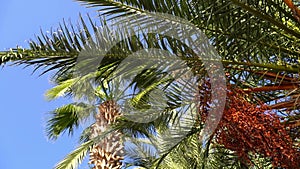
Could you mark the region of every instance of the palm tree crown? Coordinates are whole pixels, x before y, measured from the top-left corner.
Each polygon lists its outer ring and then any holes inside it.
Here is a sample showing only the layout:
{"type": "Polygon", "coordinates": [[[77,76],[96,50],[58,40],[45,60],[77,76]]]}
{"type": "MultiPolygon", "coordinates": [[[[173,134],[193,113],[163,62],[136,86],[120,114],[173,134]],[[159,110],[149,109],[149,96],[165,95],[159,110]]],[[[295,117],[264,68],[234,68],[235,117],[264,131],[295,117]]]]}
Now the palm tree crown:
{"type": "MultiPolygon", "coordinates": [[[[70,95],[79,101],[54,110],[49,120],[47,129],[49,137],[54,139],[67,130],[71,135],[76,127],[92,115],[96,121],[83,132],[80,140],[82,144],[57,165],[57,169],[74,169],[82,160],[85,155],[90,151],[90,162],[93,168],[118,168],[135,165],[148,168],[299,168],[299,138],[300,119],[299,112],[300,104],[299,100],[300,92],[299,86],[300,58],[300,14],[299,3],[292,0],[218,0],[214,1],[200,0],[155,0],[151,1],[131,0],[76,0],[88,7],[97,9],[100,14],[100,20],[95,22],[89,16],[85,20],[81,15],[78,30],[63,23],[58,33],[44,34],[38,36],[36,41],[31,41],[28,49],[16,48],[6,51],[0,52],[0,65],[11,61],[17,64],[35,65],[37,69],[46,66],[45,73],[56,69],[53,79],[58,85],[46,93],[49,100],[70,95]],[[227,92],[225,107],[220,121],[212,135],[204,142],[199,141],[207,120],[209,120],[209,112],[217,103],[213,98],[211,70],[205,67],[206,60],[199,59],[189,45],[173,37],[167,36],[163,33],[170,31],[166,25],[155,22],[155,16],[165,16],[157,13],[162,13],[183,19],[179,20],[161,17],[160,21],[177,25],[184,23],[194,26],[205,34],[209,43],[203,43],[204,48],[212,45],[219,55],[223,68],[219,67],[225,73],[226,89],[219,89],[227,92]],[[162,64],[160,69],[151,62],[152,67],[143,62],[138,66],[132,62],[122,63],[140,50],[153,48],[164,50],[181,59],[197,79],[197,85],[190,85],[166,75],[169,67],[173,68],[178,62],[171,62],[166,66],[162,64]],[[181,86],[198,91],[194,94],[196,109],[189,117],[187,112],[179,113],[185,109],[184,99],[192,96],[183,94],[181,86]],[[128,98],[128,106],[138,111],[147,119],[154,119],[144,122],[136,121],[131,118],[129,110],[121,107],[123,96],[128,98]],[[156,106],[162,112],[145,115],[152,106],[156,106]],[[150,27],[155,24],[157,29],[165,32],[153,32],[149,29],[137,29],[150,27]],[[118,23],[134,25],[133,30],[118,26],[118,23]],[[125,79],[127,92],[123,91],[122,84],[115,79],[125,79]],[[150,94],[160,90],[163,102],[155,95],[150,94]],[[129,144],[123,144],[121,140],[129,140],[129,144]],[[176,129],[178,123],[186,125],[176,129]],[[100,104],[98,114],[95,106],[100,104]],[[135,72],[135,78],[128,78],[135,72]],[[96,62],[98,58],[102,59],[100,63],[96,62]],[[77,75],[78,67],[81,71],[77,75]],[[179,131],[184,131],[183,136],[179,131]]],[[[181,67],[173,71],[173,75],[180,75],[181,67]]],[[[181,36],[185,34],[176,29],[174,31],[181,36]]]]}

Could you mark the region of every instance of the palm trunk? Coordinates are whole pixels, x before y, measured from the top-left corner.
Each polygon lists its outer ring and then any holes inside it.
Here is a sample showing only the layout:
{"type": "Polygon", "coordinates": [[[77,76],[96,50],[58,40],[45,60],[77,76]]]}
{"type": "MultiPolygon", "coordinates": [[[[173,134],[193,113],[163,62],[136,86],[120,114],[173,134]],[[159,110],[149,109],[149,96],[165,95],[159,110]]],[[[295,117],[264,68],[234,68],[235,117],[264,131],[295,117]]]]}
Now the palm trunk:
{"type": "MultiPolygon", "coordinates": [[[[122,165],[121,159],[122,160],[124,159],[123,155],[124,153],[123,149],[124,147],[122,143],[121,136],[122,138],[122,133],[116,131],[111,133],[105,138],[95,145],[90,152],[90,158],[89,163],[93,165],[93,169],[120,169],[122,165]]],[[[117,102],[111,101],[106,101],[99,106],[99,112],[96,116],[96,122],[92,126],[91,138],[95,138],[107,129],[110,124],[114,123],[117,117],[120,116],[120,112],[119,108],[116,103],[117,102]]]]}

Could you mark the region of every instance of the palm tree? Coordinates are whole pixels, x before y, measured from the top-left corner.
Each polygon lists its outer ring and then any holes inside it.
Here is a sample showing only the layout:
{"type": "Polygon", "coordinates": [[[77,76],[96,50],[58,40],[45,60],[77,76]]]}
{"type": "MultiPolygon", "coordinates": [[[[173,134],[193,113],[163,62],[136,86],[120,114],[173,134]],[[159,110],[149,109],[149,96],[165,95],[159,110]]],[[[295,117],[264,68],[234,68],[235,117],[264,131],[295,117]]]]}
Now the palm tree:
{"type": "MultiPolygon", "coordinates": [[[[93,169],[105,169],[107,168],[118,169],[122,167],[121,160],[125,159],[123,158],[124,151],[121,136],[123,135],[119,132],[113,132],[107,137],[99,143],[94,147],[92,149],[89,154],[90,158],[90,164],[94,165],[93,169]]],[[[95,117],[96,123],[91,126],[91,138],[96,137],[106,130],[107,126],[115,122],[117,117],[121,115],[119,109],[117,105],[114,101],[106,101],[99,106],[99,114],[95,117]]]]}
{"type": "MultiPolygon", "coordinates": [[[[88,18],[89,25],[80,17],[82,27],[77,32],[72,26],[68,27],[64,23],[60,28],[63,32],[56,34],[42,35],[30,43],[30,49],[14,49],[0,53],[2,64],[12,60],[17,64],[23,64],[34,65],[38,68],[46,66],[46,71],[57,70],[53,78],[59,85],[48,92],[49,98],[54,99],[65,94],[81,98],[80,92],[70,90],[78,78],[72,76],[78,55],[90,46],[106,43],[105,38],[93,39],[91,34],[101,34],[96,37],[121,37],[127,35],[129,30],[119,29],[115,31],[109,26],[111,19],[124,17],[143,16],[143,25],[152,24],[151,12],[161,12],[184,18],[199,29],[203,31],[222,58],[228,89],[227,105],[235,105],[231,100],[249,105],[245,108],[253,108],[266,105],[266,109],[274,111],[281,118],[280,125],[276,122],[272,123],[276,129],[281,126],[288,135],[278,135],[278,137],[290,137],[293,142],[292,149],[299,149],[299,106],[299,74],[300,70],[299,61],[300,13],[296,1],[288,0],[251,0],[247,1],[233,0],[218,0],[214,1],[194,0],[179,1],[175,0],[166,1],[160,0],[151,1],[117,0],[77,0],[90,7],[96,8],[106,19],[101,18],[100,25],[106,28],[99,31],[95,23],[88,18]]],[[[276,162],[276,157],[255,148],[246,150],[246,154],[238,155],[238,151],[224,141],[228,136],[222,134],[231,127],[230,123],[240,125],[229,119],[233,109],[224,110],[225,117],[221,126],[208,141],[204,147],[197,139],[203,127],[201,119],[175,146],[166,146],[174,141],[175,136],[165,132],[172,121],[179,120],[174,111],[180,107],[180,99],[171,79],[160,78],[163,73],[153,69],[139,73],[130,85],[136,88],[132,100],[133,104],[140,105],[143,109],[149,99],[149,94],[142,91],[152,91],[153,87],[161,85],[171,86],[172,91],[164,91],[168,99],[168,106],[163,114],[150,123],[133,122],[121,116],[111,116],[112,125],[100,134],[93,133],[94,137],[90,137],[90,131],[100,123],[97,117],[101,117],[101,112],[108,112],[102,110],[96,118],[96,123],[83,132],[81,140],[83,144],[58,164],[56,168],[72,168],[78,164],[87,152],[101,152],[101,148],[96,146],[98,138],[106,143],[104,137],[113,132],[119,132],[124,135],[134,137],[127,151],[127,157],[133,160],[136,165],[152,168],[220,168],[248,168],[252,166],[259,168],[269,168],[277,166],[292,168],[276,162]],[[156,138],[161,134],[166,136],[163,138],[156,138]],[[99,149],[90,150],[94,146],[99,149]],[[246,159],[240,157],[246,155],[246,159]]],[[[191,60],[194,53],[189,50],[187,46],[169,37],[143,32],[138,36],[133,36],[115,45],[103,59],[96,74],[91,77],[97,79],[95,93],[100,100],[100,108],[116,98],[105,99],[98,91],[106,91],[102,82],[108,80],[109,85],[114,86],[109,80],[116,69],[127,56],[139,50],[146,48],[157,48],[167,50],[184,58],[200,79],[204,79],[208,76],[200,60],[191,60]]],[[[86,104],[80,103],[74,103],[55,110],[49,121],[49,137],[55,138],[65,131],[72,133],[75,127],[92,114],[96,114],[95,109],[86,104]]],[[[104,155],[91,153],[91,164],[99,165],[92,159],[102,159],[111,155],[111,151],[104,155]]],[[[209,101],[209,86],[200,91],[207,91],[200,97],[204,103],[209,101]]],[[[112,165],[124,157],[119,156],[115,161],[105,160],[104,165],[112,165]]],[[[204,120],[207,107],[203,107],[199,112],[204,120]]],[[[244,111],[241,107],[239,117],[244,117],[244,111]]],[[[268,127],[253,122],[253,126],[268,127]]],[[[79,76],[79,80],[92,74],[79,76]]],[[[252,114],[261,115],[257,110],[252,114]]],[[[204,86],[205,82],[199,81],[200,85],[204,86]]],[[[295,154],[299,159],[299,150],[295,154]]],[[[112,112],[118,111],[114,107],[112,112]]],[[[256,122],[262,122],[259,118],[256,122]]],[[[266,133],[261,136],[266,137],[266,133]]]]}

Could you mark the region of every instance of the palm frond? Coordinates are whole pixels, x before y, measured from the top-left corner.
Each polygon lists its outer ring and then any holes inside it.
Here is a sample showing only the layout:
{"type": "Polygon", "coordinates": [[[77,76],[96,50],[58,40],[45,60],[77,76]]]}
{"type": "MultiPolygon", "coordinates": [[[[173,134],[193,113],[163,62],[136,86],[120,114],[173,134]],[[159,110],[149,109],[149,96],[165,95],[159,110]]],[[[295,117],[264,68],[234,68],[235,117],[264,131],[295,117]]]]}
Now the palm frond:
{"type": "Polygon", "coordinates": [[[131,165],[140,166],[145,166],[143,167],[149,166],[152,164],[157,157],[157,152],[155,148],[149,140],[142,138],[130,138],[128,142],[125,142],[125,157],[131,162],[127,162],[131,165]]]}
{"type": "Polygon", "coordinates": [[[93,141],[88,141],[82,144],[75,150],[68,155],[60,162],[56,165],[54,169],[76,169],[81,162],[82,162],[84,158],[87,154],[87,152],[91,149],[93,145],[93,141]]]}
{"type": "Polygon", "coordinates": [[[52,139],[57,139],[58,136],[67,131],[69,135],[72,135],[75,129],[79,127],[79,125],[83,123],[88,118],[92,115],[96,113],[95,107],[82,103],[73,103],[71,104],[65,105],[61,107],[54,110],[54,111],[50,112],[50,116],[48,122],[47,120],[47,125],[46,132],[49,138],[52,139]]]}
{"type": "Polygon", "coordinates": [[[56,99],[60,97],[64,97],[67,93],[69,93],[71,89],[74,84],[76,79],[69,79],[67,80],[62,82],[58,85],[54,87],[47,91],[45,95],[47,99],[48,100],[52,100],[56,99]]]}
{"type": "MultiPolygon", "coordinates": [[[[80,21],[76,30],[73,25],[68,26],[65,20],[55,31],[51,30],[50,33],[45,33],[41,31],[41,35],[36,36],[36,40],[31,40],[29,43],[30,48],[26,49],[20,48],[13,48],[9,51],[4,51],[0,53],[1,62],[0,63],[1,65],[7,63],[5,62],[11,61],[17,65],[23,64],[28,66],[32,65],[35,66],[35,70],[42,68],[46,68],[41,74],[54,70],[58,70],[59,74],[63,74],[64,72],[68,72],[75,65],[78,54],[83,49],[85,45],[89,45],[92,41],[90,36],[95,33],[96,23],[93,23],[90,17],[88,15],[88,21],[85,21],[80,14],[79,19],[80,21]]],[[[104,23],[102,22],[100,25],[104,23]]]]}

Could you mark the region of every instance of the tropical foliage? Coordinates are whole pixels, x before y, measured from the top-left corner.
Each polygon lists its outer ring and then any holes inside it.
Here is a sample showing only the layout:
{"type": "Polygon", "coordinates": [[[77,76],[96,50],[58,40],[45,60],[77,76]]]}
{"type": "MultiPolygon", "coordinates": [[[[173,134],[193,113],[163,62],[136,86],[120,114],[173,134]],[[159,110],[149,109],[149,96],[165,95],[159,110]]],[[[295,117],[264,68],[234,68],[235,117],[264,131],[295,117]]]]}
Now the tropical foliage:
{"type": "MultiPolygon", "coordinates": [[[[55,109],[49,119],[47,131],[50,138],[55,139],[66,131],[71,135],[76,127],[91,117],[97,117],[96,107],[101,107],[109,101],[120,103],[124,98],[121,84],[116,83],[116,79],[129,79],[127,94],[132,107],[142,111],[149,109],[149,105],[165,108],[159,115],[155,114],[153,120],[148,122],[133,121],[126,116],[118,115],[109,126],[99,132],[93,132],[93,124],[84,131],[80,139],[82,144],[55,167],[69,169],[74,168],[82,161],[83,157],[102,141],[114,132],[121,133],[124,142],[125,158],[124,165],[129,166],[134,165],[149,168],[300,168],[299,141],[300,117],[299,113],[300,103],[299,75],[300,69],[300,11],[297,2],[290,0],[217,0],[213,1],[201,0],[155,0],[151,1],[131,0],[78,0],[84,5],[99,11],[99,20],[94,21],[89,17],[79,17],[80,26],[78,28],[62,23],[57,32],[42,35],[31,41],[29,49],[15,48],[0,53],[0,65],[10,61],[16,64],[34,65],[36,69],[45,68],[43,73],[55,70],[53,79],[58,85],[46,93],[49,100],[67,96],[77,99],[77,102],[55,109]],[[143,20],[141,27],[153,24],[152,16],[154,12],[165,13],[185,19],[203,32],[221,57],[226,77],[227,94],[224,115],[212,136],[204,143],[199,140],[213,102],[210,79],[202,61],[194,58],[195,53],[186,45],[174,38],[150,32],[124,29],[113,25],[112,20],[137,17],[143,20]],[[140,50],[154,48],[166,50],[184,60],[198,79],[198,102],[195,116],[186,116],[180,113],[185,96],[180,91],[183,84],[177,83],[174,78],[169,78],[164,72],[151,67],[144,70],[140,67],[137,75],[134,79],[127,78],[138,70],[131,70],[132,66],[120,64],[132,54],[140,50]],[[85,53],[102,58],[96,70],[84,70],[75,77],[78,63],[77,57],[85,53]],[[167,100],[167,105],[160,105],[158,97],[149,94],[157,88],[161,89],[167,100]],[[106,49],[113,41],[118,41],[112,48],[106,49]],[[176,128],[176,124],[183,122],[187,125],[176,128]],[[120,74],[120,65],[123,71],[127,74],[120,74]],[[128,34],[133,35],[125,39],[128,34]]],[[[94,63],[93,59],[81,57],[83,65],[94,63]]],[[[182,21],[173,20],[174,23],[182,21]]]]}

